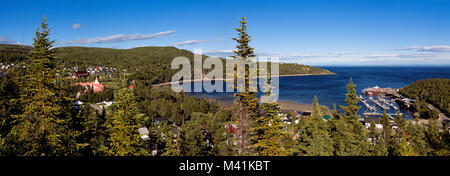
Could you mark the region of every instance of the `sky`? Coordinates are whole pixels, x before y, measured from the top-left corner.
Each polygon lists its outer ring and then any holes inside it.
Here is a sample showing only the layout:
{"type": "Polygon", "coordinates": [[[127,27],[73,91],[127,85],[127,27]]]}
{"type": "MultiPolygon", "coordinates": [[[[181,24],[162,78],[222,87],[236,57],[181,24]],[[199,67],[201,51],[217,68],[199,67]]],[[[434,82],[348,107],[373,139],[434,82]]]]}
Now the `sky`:
{"type": "Polygon", "coordinates": [[[235,28],[239,26],[238,22],[243,15],[247,18],[248,30],[253,39],[250,45],[255,48],[257,56],[279,57],[281,61],[319,66],[338,66],[342,65],[361,66],[410,66],[414,65],[437,66],[450,66],[450,0],[278,0],[154,0],[122,0],[2,0],[0,10],[0,43],[31,45],[33,36],[41,20],[45,16],[51,30],[51,38],[56,40],[55,47],[70,46],[103,47],[125,49],[146,46],[174,46],[178,48],[190,50],[201,49],[204,54],[212,56],[231,56],[236,43],[231,39],[237,35],[235,28]]]}

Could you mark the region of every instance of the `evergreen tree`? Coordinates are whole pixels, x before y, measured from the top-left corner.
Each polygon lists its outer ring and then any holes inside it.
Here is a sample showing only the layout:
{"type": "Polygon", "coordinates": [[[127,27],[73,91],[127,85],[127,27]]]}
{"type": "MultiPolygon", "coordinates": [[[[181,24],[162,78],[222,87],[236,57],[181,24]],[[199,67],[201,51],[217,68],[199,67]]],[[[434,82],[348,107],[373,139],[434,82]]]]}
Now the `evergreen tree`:
{"type": "Polygon", "coordinates": [[[386,111],[384,111],[381,117],[380,121],[383,127],[383,136],[382,134],[385,143],[388,147],[388,152],[389,150],[390,155],[393,155],[396,150],[397,146],[397,142],[394,139],[392,134],[392,130],[391,123],[387,114],[386,111]]]}
{"type": "Polygon", "coordinates": [[[204,132],[206,132],[204,126],[202,125],[202,121],[204,120],[202,116],[193,116],[191,120],[190,121],[183,124],[181,128],[182,128],[180,135],[181,140],[180,145],[180,151],[181,155],[186,156],[205,156],[209,155],[210,148],[208,145],[208,141],[207,137],[204,132]]]}
{"type": "Polygon", "coordinates": [[[238,49],[234,51],[235,55],[236,56],[232,56],[237,63],[245,64],[245,70],[243,71],[243,75],[236,73],[241,71],[235,65],[234,82],[235,84],[234,88],[239,92],[234,94],[235,100],[234,106],[235,110],[235,115],[238,119],[239,122],[237,135],[238,139],[238,155],[249,154],[249,138],[251,137],[251,133],[247,130],[252,128],[256,119],[256,114],[258,107],[257,99],[255,92],[251,91],[250,86],[252,85],[250,75],[251,71],[248,63],[252,62],[252,58],[256,56],[253,48],[248,45],[251,40],[251,36],[247,33],[247,23],[244,16],[240,21],[240,27],[235,29],[238,33],[238,37],[233,39],[239,44],[235,47],[238,49]],[[237,79],[245,81],[243,85],[236,85],[238,83],[237,79]]]}
{"type": "Polygon", "coordinates": [[[15,138],[10,135],[12,127],[16,125],[14,122],[14,115],[21,114],[22,109],[19,103],[20,93],[19,81],[17,77],[18,75],[11,71],[8,71],[4,76],[0,77],[0,156],[5,155],[12,155],[16,154],[14,144],[15,138]]]}
{"type": "MultiPolygon", "coordinates": [[[[342,119],[342,121],[338,121],[336,130],[332,133],[336,138],[335,150],[337,155],[347,155],[356,156],[367,155],[369,148],[369,144],[367,140],[366,129],[359,121],[360,116],[357,114],[361,106],[357,106],[358,100],[355,87],[356,87],[351,78],[350,78],[349,82],[346,87],[347,87],[347,92],[345,101],[347,105],[345,106],[339,106],[344,110],[345,114],[342,119]]],[[[334,112],[336,115],[334,116],[341,116],[334,112]]]]}
{"type": "Polygon", "coordinates": [[[337,109],[336,106],[336,104],[333,104],[332,116],[334,120],[335,119],[338,120],[336,119],[341,119],[341,115],[337,109]]]}
{"type": "Polygon", "coordinates": [[[256,135],[251,138],[257,142],[251,146],[261,156],[287,156],[288,152],[282,145],[282,139],[288,136],[287,132],[285,132],[284,124],[280,115],[281,111],[281,107],[277,102],[273,102],[273,97],[271,81],[270,75],[268,75],[266,79],[266,95],[269,102],[265,103],[262,108],[265,114],[257,119],[257,126],[251,130],[256,135]]]}
{"type": "Polygon", "coordinates": [[[399,156],[417,156],[417,155],[414,151],[413,147],[412,146],[407,144],[407,141],[405,137],[401,137],[400,141],[399,146],[396,153],[398,153],[399,156]]]}
{"type": "Polygon", "coordinates": [[[169,131],[166,136],[167,140],[166,143],[165,152],[161,155],[164,156],[180,156],[180,150],[179,141],[177,137],[174,137],[173,133],[170,131],[169,131]]]}
{"type": "Polygon", "coordinates": [[[417,120],[408,123],[406,131],[407,139],[407,141],[411,143],[410,144],[417,155],[421,156],[425,156],[429,155],[431,148],[429,144],[427,142],[426,131],[424,126],[420,124],[419,124],[417,120]]]}
{"type": "Polygon", "coordinates": [[[139,128],[144,126],[144,121],[143,114],[139,113],[138,104],[137,106],[136,98],[134,95],[133,89],[128,88],[128,81],[125,77],[121,77],[114,93],[115,100],[113,106],[114,110],[113,115],[107,127],[109,132],[109,147],[107,155],[112,156],[131,156],[148,155],[148,151],[146,149],[144,141],[141,138],[138,131],[139,128]]]}
{"type": "Polygon", "coordinates": [[[299,134],[298,140],[299,144],[299,152],[309,156],[329,156],[333,155],[333,144],[328,131],[327,122],[323,119],[319,106],[318,101],[316,95],[314,98],[312,115],[306,122],[304,128],[300,129],[299,134]]]}
{"type": "Polygon", "coordinates": [[[448,153],[449,152],[445,150],[444,145],[444,141],[443,141],[439,132],[439,127],[436,119],[429,119],[428,123],[428,127],[426,131],[426,135],[428,143],[429,143],[432,149],[432,154],[435,155],[444,155],[448,153]]]}
{"type": "Polygon", "coordinates": [[[394,122],[397,124],[398,128],[396,130],[396,135],[397,143],[400,143],[401,141],[401,139],[404,135],[405,137],[406,125],[406,119],[405,121],[402,117],[402,115],[400,111],[397,111],[397,114],[395,118],[394,117],[394,122]]]}
{"type": "Polygon", "coordinates": [[[362,106],[357,106],[357,104],[359,101],[356,92],[356,88],[355,90],[356,85],[353,82],[351,77],[346,87],[348,92],[347,92],[345,101],[347,105],[348,106],[339,106],[344,110],[346,117],[347,121],[354,122],[358,122],[359,118],[358,112],[361,107],[362,106]]]}
{"type": "Polygon", "coordinates": [[[374,139],[373,143],[371,143],[369,150],[369,154],[372,156],[389,156],[388,147],[382,138],[380,138],[380,136],[378,132],[376,132],[376,135],[374,139]]]}
{"type": "Polygon", "coordinates": [[[72,155],[76,153],[77,148],[82,147],[76,144],[74,138],[78,133],[72,130],[68,129],[67,118],[62,106],[62,99],[57,95],[56,88],[56,68],[54,52],[51,48],[54,41],[50,41],[49,34],[50,30],[44,17],[41,23],[41,29],[36,29],[36,35],[34,39],[33,48],[29,55],[26,70],[24,89],[20,102],[23,106],[23,113],[16,116],[18,124],[12,128],[13,134],[17,137],[16,141],[18,146],[16,146],[19,155],[72,155]]]}
{"type": "Polygon", "coordinates": [[[107,123],[106,122],[106,111],[104,108],[100,113],[96,110],[94,113],[92,108],[88,105],[83,105],[77,118],[84,119],[80,123],[82,129],[79,130],[82,132],[79,138],[82,144],[83,142],[89,145],[83,149],[83,155],[103,156],[107,154],[108,148],[107,149],[108,143],[108,133],[106,127],[107,123]]]}

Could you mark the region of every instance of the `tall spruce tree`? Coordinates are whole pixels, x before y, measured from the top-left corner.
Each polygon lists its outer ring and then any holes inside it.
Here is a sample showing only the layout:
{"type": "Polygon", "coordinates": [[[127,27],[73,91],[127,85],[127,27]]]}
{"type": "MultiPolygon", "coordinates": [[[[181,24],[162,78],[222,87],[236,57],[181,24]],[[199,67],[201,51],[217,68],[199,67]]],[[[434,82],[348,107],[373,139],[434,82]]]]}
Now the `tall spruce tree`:
{"type": "Polygon", "coordinates": [[[394,117],[394,122],[396,123],[398,128],[396,130],[396,139],[397,143],[399,143],[401,142],[401,138],[405,136],[406,126],[406,121],[407,120],[403,119],[402,113],[399,111],[398,110],[395,119],[394,117]]]}
{"type": "Polygon", "coordinates": [[[234,53],[236,54],[233,57],[237,63],[245,64],[243,74],[236,74],[241,71],[237,66],[234,67],[235,73],[233,73],[235,79],[234,81],[235,85],[234,88],[239,92],[234,94],[235,100],[234,107],[235,111],[235,117],[237,117],[238,123],[237,139],[238,144],[237,155],[245,155],[249,154],[250,139],[251,135],[248,129],[252,128],[256,119],[256,114],[258,107],[258,100],[255,92],[251,91],[250,85],[252,85],[250,75],[251,70],[249,65],[245,63],[252,62],[252,58],[256,56],[253,48],[248,45],[251,40],[251,36],[247,33],[247,22],[244,16],[240,21],[240,27],[235,29],[238,33],[238,38],[233,38],[238,44],[234,53]],[[244,84],[242,85],[236,85],[240,82],[236,80],[238,80],[243,80],[244,84]]]}
{"type": "Polygon", "coordinates": [[[257,123],[256,127],[251,130],[256,135],[251,138],[256,141],[251,147],[261,156],[284,156],[288,155],[288,151],[282,145],[282,139],[288,136],[288,134],[285,130],[281,115],[281,108],[278,103],[273,101],[274,95],[271,90],[273,90],[271,83],[271,78],[269,73],[266,79],[266,95],[268,99],[268,102],[263,104],[264,115],[257,118],[257,123]]]}
{"type": "Polygon", "coordinates": [[[396,150],[396,141],[393,140],[392,129],[389,117],[386,112],[387,111],[384,111],[381,117],[380,121],[383,127],[383,130],[382,135],[385,143],[388,147],[389,154],[392,155],[393,155],[396,150]]]}
{"type": "Polygon", "coordinates": [[[345,106],[339,106],[344,110],[343,121],[338,130],[332,136],[342,136],[335,139],[340,139],[340,141],[334,141],[342,143],[340,148],[339,145],[334,145],[339,148],[336,148],[336,154],[343,155],[351,155],[353,156],[368,155],[369,146],[369,142],[367,140],[366,129],[359,121],[360,115],[359,117],[358,112],[361,107],[357,105],[359,100],[358,100],[355,87],[356,87],[351,77],[346,87],[348,92],[347,92],[345,101],[347,105],[345,106]]]}
{"type": "Polygon", "coordinates": [[[357,114],[361,106],[356,105],[359,101],[356,92],[356,88],[355,90],[356,85],[353,82],[351,77],[346,87],[348,92],[347,92],[345,101],[347,105],[348,106],[339,106],[344,110],[346,117],[347,121],[354,122],[359,120],[359,115],[357,114]]]}
{"type": "Polygon", "coordinates": [[[327,122],[323,119],[318,102],[316,95],[313,102],[313,110],[312,115],[306,122],[303,128],[299,130],[299,135],[298,139],[299,151],[304,154],[310,156],[329,156],[333,155],[333,142],[328,131],[327,122]]]}
{"type": "Polygon", "coordinates": [[[431,150],[431,148],[427,141],[426,132],[426,130],[424,126],[418,123],[417,118],[416,120],[408,122],[406,133],[408,142],[411,144],[415,153],[420,156],[426,156],[430,154],[431,150]]]}
{"type": "Polygon", "coordinates": [[[114,93],[113,115],[107,127],[109,132],[109,147],[107,155],[112,156],[131,156],[150,155],[146,149],[145,144],[138,131],[139,128],[144,126],[145,120],[143,117],[143,114],[139,113],[138,105],[134,94],[133,89],[129,88],[128,80],[124,75],[120,79],[118,84],[114,93]]]}
{"type": "Polygon", "coordinates": [[[54,51],[51,49],[54,42],[49,37],[50,31],[44,17],[40,27],[36,31],[36,35],[34,39],[33,48],[28,57],[28,63],[26,67],[26,71],[24,88],[20,102],[23,106],[23,114],[17,115],[17,125],[13,127],[12,131],[17,138],[18,155],[75,155],[78,146],[75,142],[74,137],[78,134],[72,130],[68,129],[67,118],[62,106],[62,100],[57,94],[55,89],[57,81],[56,73],[55,56],[54,51]]]}

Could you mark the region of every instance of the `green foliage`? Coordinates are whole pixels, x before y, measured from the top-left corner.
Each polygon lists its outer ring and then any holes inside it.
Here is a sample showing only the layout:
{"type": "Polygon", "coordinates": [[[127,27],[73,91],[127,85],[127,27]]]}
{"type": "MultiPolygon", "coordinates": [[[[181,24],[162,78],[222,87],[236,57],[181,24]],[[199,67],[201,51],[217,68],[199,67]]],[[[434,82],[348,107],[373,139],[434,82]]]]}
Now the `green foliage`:
{"type": "Polygon", "coordinates": [[[356,86],[350,77],[349,83],[347,85],[347,92],[345,101],[347,105],[345,106],[339,106],[345,111],[345,115],[340,114],[334,105],[333,112],[333,118],[330,122],[330,130],[329,128],[334,145],[334,151],[335,155],[342,156],[359,156],[368,154],[369,146],[367,139],[366,131],[363,125],[359,121],[360,116],[356,113],[360,110],[360,106],[357,106],[358,100],[355,87],[356,86]]]}
{"type": "Polygon", "coordinates": [[[391,124],[389,118],[389,117],[386,113],[386,111],[384,111],[381,117],[380,121],[383,127],[383,139],[385,143],[389,146],[390,146],[396,142],[394,141],[393,140],[392,129],[391,124]]]}
{"type": "Polygon", "coordinates": [[[412,146],[407,144],[407,140],[403,137],[400,138],[401,141],[399,145],[399,148],[397,149],[397,153],[399,153],[399,156],[417,156],[417,155],[414,151],[413,147],[412,146]]]}
{"type": "Polygon", "coordinates": [[[431,149],[428,143],[427,142],[426,133],[425,135],[426,130],[424,126],[420,125],[416,120],[415,123],[411,122],[408,123],[406,133],[408,135],[407,139],[410,143],[415,153],[420,156],[424,156],[428,155],[431,149]]]}
{"type": "MultiPolygon", "coordinates": [[[[235,99],[234,100],[235,117],[237,117],[239,127],[238,128],[238,155],[249,154],[249,150],[251,133],[249,129],[254,127],[256,119],[258,107],[258,98],[256,97],[256,93],[250,90],[250,85],[252,85],[250,77],[250,70],[248,65],[245,65],[244,75],[234,73],[235,83],[236,84],[238,79],[244,81],[244,85],[235,85],[233,88],[239,92],[234,94],[235,99]]],[[[243,63],[252,62],[253,56],[255,58],[254,49],[248,45],[251,40],[251,38],[247,32],[247,23],[244,16],[242,20],[240,20],[240,28],[235,28],[238,33],[238,38],[233,38],[237,43],[235,52],[235,56],[231,56],[235,59],[235,61],[243,63]]],[[[236,72],[239,72],[238,68],[235,67],[236,72]]]]}
{"type": "Polygon", "coordinates": [[[32,47],[28,46],[16,45],[4,44],[0,44],[0,62],[3,63],[16,63],[27,60],[28,53],[32,50],[32,47]]]}
{"type": "Polygon", "coordinates": [[[106,155],[113,156],[131,156],[148,155],[148,152],[145,147],[144,142],[141,138],[138,132],[138,128],[143,127],[145,122],[143,116],[143,114],[139,113],[138,106],[133,90],[130,88],[128,88],[128,80],[125,78],[121,78],[118,84],[114,93],[115,98],[115,102],[113,106],[113,115],[110,122],[107,127],[110,134],[108,139],[109,141],[109,149],[106,155]]]}
{"type": "MultiPolygon", "coordinates": [[[[450,79],[445,79],[435,78],[437,79],[432,79],[420,80],[410,85],[400,89],[400,93],[410,98],[423,100],[435,106],[443,112],[446,113],[450,113],[450,99],[447,97],[450,97],[450,79]]],[[[420,112],[423,108],[416,109],[420,112]]]]}
{"type": "Polygon", "coordinates": [[[288,151],[282,145],[282,140],[288,136],[288,132],[285,132],[285,127],[283,123],[280,115],[281,111],[281,107],[276,103],[264,103],[263,108],[265,115],[257,118],[257,126],[251,130],[259,135],[254,136],[251,138],[257,142],[250,147],[255,149],[257,153],[261,156],[284,156],[288,155],[288,151]]]}
{"type": "Polygon", "coordinates": [[[181,146],[180,153],[184,156],[206,156],[210,154],[209,152],[211,149],[208,143],[209,141],[207,134],[207,130],[205,128],[203,123],[205,120],[205,116],[199,115],[197,116],[193,116],[191,120],[187,123],[183,124],[180,136],[181,140],[180,144],[181,146]]]}
{"type": "Polygon", "coordinates": [[[317,97],[314,97],[313,108],[312,116],[306,122],[303,128],[300,129],[299,134],[298,140],[299,144],[299,150],[302,154],[310,156],[329,156],[333,155],[333,142],[328,131],[327,122],[323,120],[320,110],[318,102],[317,97]]]}
{"type": "Polygon", "coordinates": [[[353,83],[352,78],[350,78],[349,82],[350,83],[346,85],[348,93],[347,92],[346,97],[345,101],[347,105],[348,106],[339,106],[343,109],[348,120],[352,121],[359,120],[359,115],[357,114],[361,106],[357,106],[357,104],[359,101],[356,92],[356,88],[355,90],[356,85],[353,83]]]}
{"type": "Polygon", "coordinates": [[[31,155],[35,156],[46,155],[73,155],[81,145],[76,145],[74,139],[79,133],[68,129],[67,119],[63,110],[63,100],[57,95],[55,82],[57,81],[56,76],[56,67],[54,59],[54,53],[51,49],[53,42],[48,38],[50,30],[48,28],[44,18],[41,23],[41,27],[42,31],[38,28],[34,39],[33,48],[29,54],[24,86],[20,101],[23,106],[23,113],[14,116],[16,125],[12,127],[10,135],[15,139],[17,151],[13,152],[19,155],[31,155]]]}
{"type": "Polygon", "coordinates": [[[180,146],[178,141],[179,141],[176,136],[175,137],[171,131],[168,131],[167,135],[166,136],[167,140],[166,143],[165,152],[161,155],[164,156],[180,156],[180,146]]]}

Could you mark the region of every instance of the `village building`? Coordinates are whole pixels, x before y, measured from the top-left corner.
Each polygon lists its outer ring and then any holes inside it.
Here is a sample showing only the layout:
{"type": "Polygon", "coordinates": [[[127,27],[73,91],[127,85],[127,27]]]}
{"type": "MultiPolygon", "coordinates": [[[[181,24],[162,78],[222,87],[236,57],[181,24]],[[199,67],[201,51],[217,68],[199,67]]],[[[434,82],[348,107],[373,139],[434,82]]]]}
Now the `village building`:
{"type": "Polygon", "coordinates": [[[72,79],[87,78],[88,78],[90,74],[86,71],[76,71],[78,72],[74,72],[72,78],[72,79]]]}
{"type": "Polygon", "coordinates": [[[86,89],[84,91],[85,93],[90,89],[92,89],[94,93],[99,92],[100,92],[104,90],[104,86],[100,83],[99,82],[97,77],[96,80],[93,82],[81,83],[77,83],[73,84],[76,86],[80,85],[78,86],[82,86],[86,89]]]}

